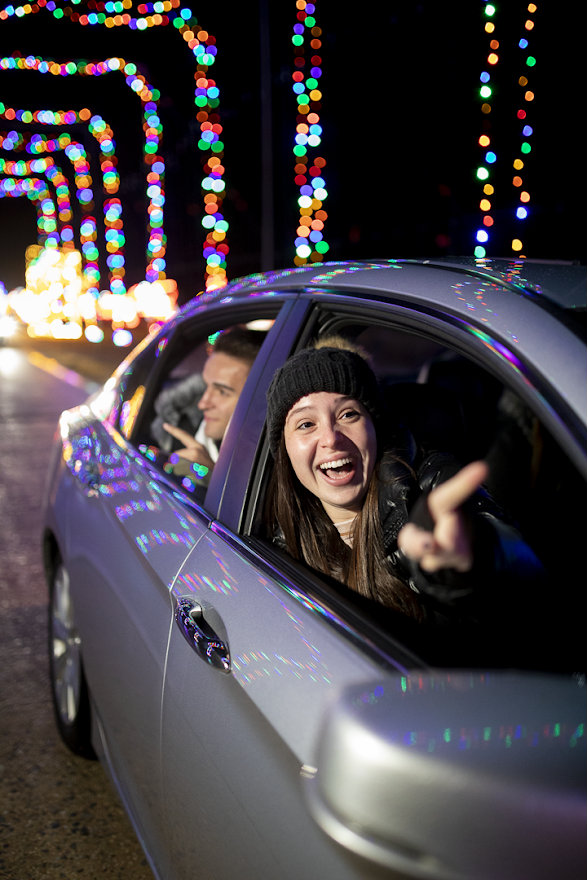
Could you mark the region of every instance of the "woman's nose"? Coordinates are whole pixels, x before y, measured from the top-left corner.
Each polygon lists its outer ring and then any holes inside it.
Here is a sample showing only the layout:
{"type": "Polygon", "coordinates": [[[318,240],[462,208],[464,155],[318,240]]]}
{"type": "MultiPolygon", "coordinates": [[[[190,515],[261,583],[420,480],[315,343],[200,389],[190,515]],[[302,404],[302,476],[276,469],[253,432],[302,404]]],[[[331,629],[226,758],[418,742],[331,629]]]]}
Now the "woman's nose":
{"type": "Polygon", "coordinates": [[[325,423],[322,427],[320,438],[320,445],[326,447],[335,447],[340,435],[336,423],[325,423]]]}

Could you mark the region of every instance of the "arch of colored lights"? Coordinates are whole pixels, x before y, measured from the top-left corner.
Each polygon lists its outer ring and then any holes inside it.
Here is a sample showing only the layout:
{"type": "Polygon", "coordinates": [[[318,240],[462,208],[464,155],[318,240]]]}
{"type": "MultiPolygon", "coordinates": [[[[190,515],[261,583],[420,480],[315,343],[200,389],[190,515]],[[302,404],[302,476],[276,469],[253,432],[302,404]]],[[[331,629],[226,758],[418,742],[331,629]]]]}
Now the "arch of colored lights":
{"type": "MultiPolygon", "coordinates": [[[[489,48],[486,67],[481,73],[479,95],[482,100],[481,110],[485,118],[482,125],[483,131],[478,140],[479,146],[485,151],[482,162],[477,169],[477,177],[483,184],[483,194],[479,206],[482,213],[482,225],[475,233],[476,244],[473,252],[477,258],[484,258],[487,254],[487,246],[491,236],[491,228],[494,224],[492,198],[495,194],[495,186],[490,182],[491,168],[497,161],[497,156],[492,148],[491,123],[488,118],[492,110],[493,83],[499,60],[499,45],[498,34],[495,22],[496,8],[493,2],[484,2],[484,29],[489,38],[489,48]]],[[[520,128],[521,141],[519,153],[513,160],[514,175],[512,181],[516,194],[515,222],[520,225],[529,215],[528,204],[530,200],[530,194],[523,186],[523,179],[520,173],[524,167],[531,149],[529,140],[534,130],[527,120],[529,106],[535,97],[529,82],[529,73],[536,63],[536,58],[528,52],[529,44],[528,38],[525,34],[518,42],[518,48],[523,52],[523,73],[519,76],[518,85],[524,89],[523,101],[516,113],[516,118],[520,128]]],[[[523,243],[521,229],[517,228],[510,247],[516,256],[522,256],[523,243]]],[[[526,15],[524,29],[526,35],[534,29],[534,20],[526,15]]],[[[537,10],[536,4],[530,2],[526,11],[532,16],[537,10]]]]}
{"type": "MultiPolygon", "coordinates": [[[[87,7],[95,10],[86,15],[73,11],[72,6],[48,0],[38,1],[16,6],[10,4],[0,11],[0,22],[14,16],[19,18],[45,10],[56,19],[66,18],[83,26],[102,25],[108,28],[123,26],[142,31],[152,27],[171,25],[177,29],[193,54],[197,63],[195,101],[201,133],[198,147],[204,154],[202,161],[205,176],[201,184],[206,210],[201,223],[207,231],[203,253],[207,264],[205,281],[207,289],[221,288],[226,284],[226,258],[229,251],[227,240],[228,223],[221,212],[225,187],[223,159],[224,145],[220,138],[222,128],[217,110],[219,103],[219,90],[215,81],[208,77],[208,69],[216,61],[216,38],[199,26],[190,8],[180,8],[180,0],[166,0],[138,5],[139,18],[124,10],[132,10],[133,0],[88,0],[87,7]]],[[[165,238],[162,225],[164,196],[163,191],[164,159],[157,154],[162,129],[157,110],[158,91],[146,83],[144,77],[136,73],[136,65],[113,58],[95,65],[84,65],[83,72],[78,69],[82,62],[70,61],[64,64],[39,60],[39,67],[46,65],[42,72],[50,72],[56,75],[99,75],[115,70],[125,71],[127,84],[144,100],[146,142],[145,147],[145,161],[152,166],[147,179],[150,198],[149,245],[150,262],[147,271],[147,281],[165,277],[165,238]],[[150,196],[149,191],[159,190],[150,196]]],[[[82,0],[70,0],[74,7],[82,0]]]]}
{"type": "MultiPolygon", "coordinates": [[[[61,239],[61,248],[66,251],[74,249],[73,229],[68,222],[72,217],[68,180],[55,163],[51,156],[40,159],[24,160],[0,159],[0,174],[9,174],[21,177],[44,173],[55,187],[58,216],[61,226],[61,231],[50,232],[45,238],[45,247],[57,247],[61,239]]],[[[79,234],[81,248],[83,289],[95,298],[97,297],[99,279],[99,271],[97,261],[96,236],[96,224],[95,219],[91,214],[81,217],[79,234]]],[[[83,182],[78,168],[76,171],[76,184],[80,187],[83,182]]],[[[83,212],[90,210],[87,202],[82,202],[78,200],[83,212]]]]}
{"type": "MultiPolygon", "coordinates": [[[[43,110],[33,111],[15,111],[0,104],[0,118],[4,117],[10,121],[15,118],[27,123],[32,119],[39,124],[46,125],[74,124],[85,121],[90,132],[98,142],[100,154],[105,194],[114,193],[118,190],[119,178],[111,158],[115,147],[112,131],[101,117],[97,115],[91,116],[90,111],[85,108],[79,111],[56,112],[43,110]]],[[[108,251],[119,255],[119,261],[110,266],[110,287],[113,293],[124,293],[124,233],[115,227],[122,210],[119,199],[104,199],[105,226],[114,226],[114,232],[107,228],[106,233],[108,251]],[[111,202],[116,205],[112,213],[111,202]]],[[[80,202],[87,204],[89,208],[93,209],[93,194],[89,172],[80,178],[81,185],[77,193],[80,202]]],[[[93,218],[94,229],[88,240],[82,244],[82,251],[86,252],[88,259],[95,263],[95,274],[99,280],[99,272],[97,264],[98,253],[95,243],[95,219],[93,218]]],[[[64,149],[72,142],[69,133],[58,139],[64,149]]],[[[3,138],[3,148],[6,149],[6,138],[3,138]]]]}
{"type": "MultiPolygon", "coordinates": [[[[74,111],[64,111],[37,110],[33,112],[25,110],[15,110],[0,104],[0,115],[9,120],[16,119],[27,124],[33,121],[43,125],[59,125],[86,122],[90,132],[98,142],[104,192],[106,197],[104,201],[104,222],[106,229],[106,247],[110,255],[107,261],[110,272],[110,287],[113,292],[124,293],[124,234],[122,230],[122,205],[118,198],[107,198],[117,193],[120,183],[119,175],[116,169],[115,144],[112,131],[98,114],[92,115],[88,109],[84,108],[78,113],[74,111]]],[[[42,64],[47,68],[47,63],[30,57],[26,59],[0,59],[0,69],[11,69],[12,65],[6,62],[25,61],[25,69],[39,70],[42,64]]],[[[93,195],[88,166],[85,183],[77,191],[81,203],[93,204],[93,195]]]]}
{"type": "Polygon", "coordinates": [[[83,144],[72,140],[69,134],[64,133],[57,139],[51,139],[39,134],[10,132],[12,139],[0,133],[0,148],[15,152],[25,150],[30,154],[63,151],[66,157],[72,164],[74,171],[74,179],[77,189],[77,196],[82,212],[80,227],[80,242],[83,260],[83,275],[86,281],[85,287],[97,296],[99,288],[100,274],[98,260],[96,219],[93,213],[93,202],[90,195],[92,183],[87,155],[83,144]]]}
{"type": "Polygon", "coordinates": [[[0,198],[15,198],[25,196],[36,205],[37,217],[37,229],[39,241],[47,246],[58,246],[54,239],[48,240],[48,235],[56,231],[57,225],[57,214],[54,200],[52,198],[46,181],[36,177],[28,177],[22,180],[12,177],[0,178],[0,198]]]}
{"type": "Polygon", "coordinates": [[[321,143],[322,128],[320,124],[320,115],[322,94],[318,82],[322,75],[321,40],[322,29],[316,24],[315,3],[296,0],[297,20],[293,27],[294,67],[292,88],[297,102],[297,112],[295,143],[293,150],[295,158],[295,183],[299,188],[299,222],[295,241],[296,255],[293,262],[299,266],[309,262],[320,262],[330,248],[323,236],[324,224],[328,215],[322,207],[327,195],[323,173],[326,162],[322,156],[311,157],[310,152],[317,150],[321,143]],[[308,39],[311,55],[309,59],[310,67],[308,71],[305,44],[308,39]]]}

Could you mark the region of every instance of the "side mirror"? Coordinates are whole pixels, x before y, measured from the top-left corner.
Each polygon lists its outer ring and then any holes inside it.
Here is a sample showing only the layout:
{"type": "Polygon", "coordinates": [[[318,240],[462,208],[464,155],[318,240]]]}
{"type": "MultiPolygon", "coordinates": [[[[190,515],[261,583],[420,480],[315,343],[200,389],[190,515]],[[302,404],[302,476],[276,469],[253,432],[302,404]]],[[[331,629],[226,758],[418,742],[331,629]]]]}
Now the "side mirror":
{"type": "Polygon", "coordinates": [[[587,867],[587,688],[584,677],[576,680],[555,676],[502,672],[443,672],[390,677],[368,687],[347,688],[326,716],[317,745],[315,768],[304,768],[304,784],[310,810],[324,831],[345,847],[377,863],[419,877],[447,880],[544,880],[585,876],[587,867]]]}

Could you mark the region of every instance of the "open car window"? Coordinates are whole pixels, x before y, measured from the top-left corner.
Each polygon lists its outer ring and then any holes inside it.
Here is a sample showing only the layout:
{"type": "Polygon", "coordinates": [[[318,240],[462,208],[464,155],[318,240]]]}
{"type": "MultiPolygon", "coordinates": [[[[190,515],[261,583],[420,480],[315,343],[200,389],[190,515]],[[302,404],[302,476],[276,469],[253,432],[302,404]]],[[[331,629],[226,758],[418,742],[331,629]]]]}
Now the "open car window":
{"type": "MultiPolygon", "coordinates": [[[[491,467],[486,489],[503,510],[506,521],[514,525],[545,568],[547,575],[528,596],[510,580],[507,589],[495,582],[495,611],[490,631],[483,633],[489,647],[485,664],[498,666],[500,653],[492,647],[505,639],[510,644],[502,653],[505,665],[582,675],[587,667],[583,632],[587,598],[584,582],[581,538],[587,525],[587,484],[539,416],[539,395],[528,385],[527,394],[512,386],[491,366],[480,347],[479,358],[442,339],[442,335],[411,331],[384,320],[377,321],[341,315],[316,320],[303,345],[311,344],[334,333],[363,348],[370,359],[394,420],[409,429],[422,449],[449,453],[462,465],[483,457],[491,467]]],[[[385,631],[430,665],[470,666],[483,664],[483,655],[471,650],[476,631],[453,626],[430,628],[423,638],[423,630],[407,625],[385,609],[363,599],[330,579],[310,572],[306,586],[311,591],[317,580],[322,580],[329,590],[337,590],[342,602],[356,606],[373,621],[374,626],[385,631]]],[[[265,445],[260,455],[258,472],[252,482],[244,530],[261,539],[286,561],[286,555],[276,548],[263,516],[272,460],[265,445]]]]}
{"type": "MultiPolygon", "coordinates": [[[[262,331],[256,341],[261,344],[270,331],[279,308],[279,302],[254,310],[220,310],[215,314],[183,322],[169,337],[165,337],[151,346],[154,363],[151,368],[148,379],[141,387],[141,398],[126,435],[140,452],[168,478],[200,504],[204,504],[213,468],[190,460],[180,454],[186,445],[165,430],[164,422],[181,429],[194,440],[199,426],[205,434],[203,414],[199,404],[206,389],[203,373],[206,362],[213,351],[216,340],[227,331],[238,328],[262,331]]],[[[214,442],[216,458],[219,454],[222,444],[220,439],[214,442]]],[[[241,393],[246,393],[247,383],[241,393]]]]}

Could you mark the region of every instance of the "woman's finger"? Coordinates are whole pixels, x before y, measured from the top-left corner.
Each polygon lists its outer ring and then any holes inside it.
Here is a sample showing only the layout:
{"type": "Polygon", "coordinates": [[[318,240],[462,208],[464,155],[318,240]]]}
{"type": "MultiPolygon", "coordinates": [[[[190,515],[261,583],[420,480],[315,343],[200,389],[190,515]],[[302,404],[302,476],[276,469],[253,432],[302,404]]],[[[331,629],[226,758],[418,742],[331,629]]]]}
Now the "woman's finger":
{"type": "Polygon", "coordinates": [[[418,527],[412,523],[408,523],[399,531],[397,542],[399,549],[408,557],[416,561],[420,561],[424,556],[435,551],[436,547],[436,543],[432,533],[418,527]]]}
{"type": "Polygon", "coordinates": [[[475,461],[466,466],[454,476],[431,491],[428,497],[428,507],[435,523],[445,514],[454,512],[474,493],[487,478],[489,472],[487,464],[482,461],[475,461]]]}
{"type": "Polygon", "coordinates": [[[462,517],[457,513],[443,514],[433,533],[419,528],[411,523],[406,524],[401,530],[398,536],[398,546],[407,557],[418,563],[424,571],[434,572],[440,569],[449,568],[462,572],[470,570],[473,560],[470,543],[462,517]]]}

